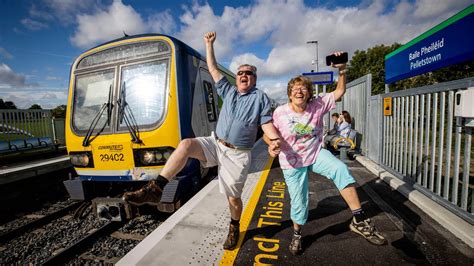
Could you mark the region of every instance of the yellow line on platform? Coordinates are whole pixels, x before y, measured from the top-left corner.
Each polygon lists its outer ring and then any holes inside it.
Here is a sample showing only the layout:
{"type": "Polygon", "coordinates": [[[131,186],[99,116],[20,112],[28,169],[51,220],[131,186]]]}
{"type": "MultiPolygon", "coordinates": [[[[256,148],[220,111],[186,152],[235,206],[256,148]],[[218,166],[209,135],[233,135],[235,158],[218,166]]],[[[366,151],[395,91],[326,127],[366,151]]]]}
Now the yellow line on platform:
{"type": "Polygon", "coordinates": [[[266,181],[274,158],[271,156],[266,165],[250,199],[241,217],[240,224],[240,231],[239,240],[237,246],[233,251],[225,250],[220,262],[219,265],[233,265],[245,237],[246,232],[251,220],[266,181]]]}

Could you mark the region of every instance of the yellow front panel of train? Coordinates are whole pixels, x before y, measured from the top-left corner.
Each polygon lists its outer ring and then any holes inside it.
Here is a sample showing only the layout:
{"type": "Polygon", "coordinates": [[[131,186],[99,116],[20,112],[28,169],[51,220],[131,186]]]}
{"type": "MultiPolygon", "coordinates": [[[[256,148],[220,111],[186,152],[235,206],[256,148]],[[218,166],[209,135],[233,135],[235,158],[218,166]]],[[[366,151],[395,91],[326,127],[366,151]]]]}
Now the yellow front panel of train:
{"type": "MultiPolygon", "coordinates": [[[[164,166],[136,166],[133,150],[160,147],[169,147],[176,148],[180,140],[178,111],[175,52],[175,48],[173,42],[169,39],[163,36],[154,36],[152,37],[144,37],[124,40],[107,44],[88,51],[78,58],[73,66],[70,83],[68,106],[66,124],[66,137],[67,147],[70,154],[76,152],[92,152],[93,162],[93,167],[76,167],[77,172],[81,175],[99,176],[130,175],[136,180],[148,174],[157,174],[157,170],[164,166]],[[159,41],[166,42],[170,49],[168,56],[158,60],[167,61],[167,89],[165,93],[165,100],[164,113],[159,126],[153,128],[141,129],[139,132],[139,137],[142,143],[135,143],[131,141],[132,137],[129,131],[123,129],[118,132],[102,134],[92,136],[89,145],[85,147],[83,146],[84,134],[77,134],[72,128],[72,117],[74,114],[72,106],[77,105],[74,101],[74,90],[76,86],[76,76],[78,72],[76,69],[87,56],[116,47],[125,45],[139,43],[152,42],[159,41]]],[[[114,91],[114,99],[118,97],[122,84],[120,80],[122,66],[118,63],[109,67],[106,61],[104,69],[113,69],[115,79],[113,91],[114,91]]],[[[156,59],[151,59],[145,58],[144,61],[146,63],[156,59]]],[[[114,108],[120,108],[114,101],[114,108]]],[[[136,58],[133,64],[140,63],[136,58]]],[[[113,114],[117,114],[118,110],[114,110],[113,114]]],[[[130,64],[128,60],[125,64],[130,64]]]]}

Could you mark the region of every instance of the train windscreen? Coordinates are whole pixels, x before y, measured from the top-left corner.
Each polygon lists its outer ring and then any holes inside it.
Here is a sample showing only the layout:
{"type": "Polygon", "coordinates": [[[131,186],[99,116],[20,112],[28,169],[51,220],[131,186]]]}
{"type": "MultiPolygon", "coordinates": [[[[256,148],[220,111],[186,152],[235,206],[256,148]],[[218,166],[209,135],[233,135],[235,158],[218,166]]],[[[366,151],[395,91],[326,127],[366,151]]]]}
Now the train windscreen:
{"type": "MultiPolygon", "coordinates": [[[[122,90],[124,93],[123,97],[128,105],[137,124],[141,128],[151,127],[162,122],[165,114],[166,101],[168,90],[168,60],[155,61],[125,66],[121,67],[121,87],[125,86],[127,90],[122,90]]],[[[126,130],[125,121],[121,120],[119,124],[119,130],[126,130]]]]}
{"type": "MultiPolygon", "coordinates": [[[[73,125],[76,130],[81,131],[87,131],[95,117],[98,115],[103,105],[108,103],[110,89],[114,82],[114,70],[110,69],[77,76],[76,81],[74,102],[73,125]]],[[[97,129],[104,131],[109,131],[110,129],[109,125],[107,125],[107,112],[103,112],[100,116],[97,129]]]]}
{"type": "Polygon", "coordinates": [[[112,47],[86,56],[80,60],[75,71],[75,79],[72,122],[75,133],[84,134],[88,131],[101,132],[101,134],[108,134],[116,132],[124,132],[129,130],[126,124],[122,110],[129,117],[133,118],[132,124],[141,131],[155,128],[162,123],[166,112],[167,98],[169,91],[169,68],[171,53],[171,48],[167,43],[161,40],[122,44],[116,47],[112,47]],[[120,108],[120,100],[125,102],[120,108]],[[98,124],[90,129],[92,124],[98,124]],[[94,122],[98,119],[98,123],[94,122]]]}

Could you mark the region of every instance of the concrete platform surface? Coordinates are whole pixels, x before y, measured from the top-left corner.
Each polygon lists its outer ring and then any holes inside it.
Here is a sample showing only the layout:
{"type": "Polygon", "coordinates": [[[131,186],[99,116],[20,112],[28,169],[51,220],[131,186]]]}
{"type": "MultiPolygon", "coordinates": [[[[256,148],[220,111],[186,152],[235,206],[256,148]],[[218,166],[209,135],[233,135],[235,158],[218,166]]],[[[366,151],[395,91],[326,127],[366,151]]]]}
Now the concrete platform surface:
{"type": "Polygon", "coordinates": [[[213,181],[180,209],[121,260],[116,265],[300,265],[428,265],[432,264],[463,265],[474,265],[474,250],[443,227],[397,191],[392,188],[355,160],[347,164],[357,182],[356,187],[363,207],[378,229],[387,238],[387,244],[383,246],[374,246],[359,235],[349,230],[349,225],[352,215],[346,204],[331,181],[322,176],[311,174],[309,179],[310,197],[310,209],[308,222],[303,228],[303,254],[294,257],[288,250],[292,228],[292,222],[290,218],[290,200],[281,170],[276,159],[272,164],[267,155],[265,145],[261,144],[254,151],[252,169],[245,187],[243,198],[245,209],[241,221],[239,248],[233,251],[223,251],[222,245],[226,237],[230,218],[226,199],[218,190],[217,181],[213,181]]]}

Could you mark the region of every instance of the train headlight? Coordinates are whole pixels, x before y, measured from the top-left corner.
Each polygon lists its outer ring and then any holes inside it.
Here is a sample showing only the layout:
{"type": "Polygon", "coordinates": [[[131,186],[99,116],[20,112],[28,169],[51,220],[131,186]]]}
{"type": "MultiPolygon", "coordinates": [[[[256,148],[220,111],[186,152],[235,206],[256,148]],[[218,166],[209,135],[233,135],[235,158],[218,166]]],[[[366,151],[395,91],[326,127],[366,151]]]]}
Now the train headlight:
{"type": "Polygon", "coordinates": [[[145,151],[141,154],[142,156],[141,161],[142,159],[143,163],[148,164],[153,163],[153,161],[154,161],[156,157],[154,152],[150,151],[145,151]]]}
{"type": "Polygon", "coordinates": [[[161,152],[157,152],[155,155],[156,159],[158,160],[162,160],[163,158],[163,154],[161,152]]]}
{"type": "Polygon", "coordinates": [[[157,148],[134,149],[134,158],[135,166],[153,166],[164,165],[174,150],[174,148],[170,147],[155,147],[157,148]]]}
{"type": "Polygon", "coordinates": [[[84,154],[85,155],[83,155],[79,157],[79,161],[82,166],[87,166],[89,163],[89,158],[88,156],[84,154]]]}
{"type": "Polygon", "coordinates": [[[70,152],[69,154],[71,163],[76,167],[93,167],[93,163],[92,154],[91,152],[70,152]]]}

